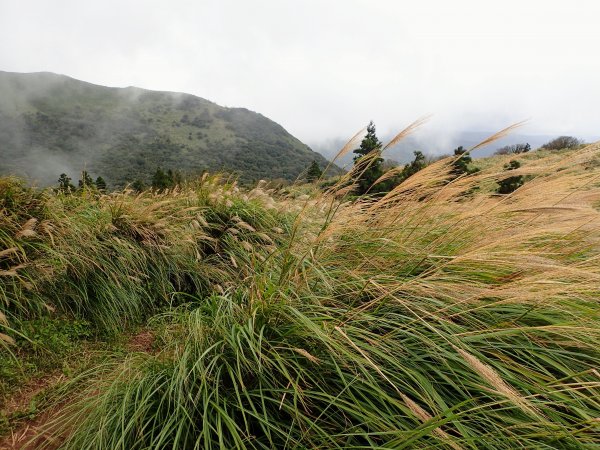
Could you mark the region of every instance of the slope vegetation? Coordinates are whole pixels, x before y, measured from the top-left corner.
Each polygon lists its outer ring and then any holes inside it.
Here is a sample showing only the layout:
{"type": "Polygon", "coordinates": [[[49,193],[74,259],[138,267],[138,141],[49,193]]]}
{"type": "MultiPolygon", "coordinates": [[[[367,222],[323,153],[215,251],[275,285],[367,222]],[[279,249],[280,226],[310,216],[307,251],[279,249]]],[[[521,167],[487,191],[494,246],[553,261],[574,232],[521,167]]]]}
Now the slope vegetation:
{"type": "Polygon", "coordinates": [[[63,171],[74,178],[84,168],[94,176],[103,176],[113,188],[138,179],[149,183],[151,175],[159,166],[194,174],[207,170],[225,170],[240,173],[242,180],[249,181],[265,178],[282,178],[293,181],[314,159],[325,166],[326,160],[295,138],[276,123],[259,114],[243,108],[226,108],[193,95],[145,90],[131,87],[122,89],[104,87],[49,73],[23,74],[0,72],[0,173],[25,175],[44,185],[54,183],[63,171]]]}

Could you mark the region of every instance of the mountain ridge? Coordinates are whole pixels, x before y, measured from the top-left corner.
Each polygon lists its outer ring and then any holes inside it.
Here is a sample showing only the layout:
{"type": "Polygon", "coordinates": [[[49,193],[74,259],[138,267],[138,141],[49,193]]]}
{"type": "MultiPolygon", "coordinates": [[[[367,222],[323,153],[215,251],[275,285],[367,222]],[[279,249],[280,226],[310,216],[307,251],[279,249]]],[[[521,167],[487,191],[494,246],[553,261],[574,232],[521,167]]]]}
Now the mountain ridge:
{"type": "Polygon", "coordinates": [[[326,159],[290,134],[279,124],[259,113],[240,107],[223,107],[209,100],[187,93],[151,90],[135,87],[108,87],[49,72],[20,73],[0,71],[0,168],[0,174],[13,174],[25,176],[43,185],[53,184],[61,172],[74,177],[84,168],[94,176],[103,176],[112,187],[121,187],[137,179],[149,182],[154,171],[159,167],[195,174],[207,170],[212,171],[223,170],[239,174],[241,181],[251,182],[264,178],[293,180],[315,159],[322,167],[328,163],[326,159]]]}

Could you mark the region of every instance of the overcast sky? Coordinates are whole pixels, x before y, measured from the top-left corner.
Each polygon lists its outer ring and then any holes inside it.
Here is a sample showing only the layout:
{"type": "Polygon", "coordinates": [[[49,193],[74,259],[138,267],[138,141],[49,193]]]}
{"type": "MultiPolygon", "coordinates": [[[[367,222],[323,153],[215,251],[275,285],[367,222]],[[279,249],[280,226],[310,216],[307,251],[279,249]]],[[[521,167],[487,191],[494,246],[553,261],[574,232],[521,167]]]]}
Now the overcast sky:
{"type": "Polygon", "coordinates": [[[133,85],[150,89],[188,92],[227,106],[241,106],[261,112],[307,143],[352,135],[372,118],[382,134],[398,130],[426,113],[435,115],[422,132],[443,133],[459,130],[495,130],[523,119],[532,119],[522,132],[545,134],[600,135],[600,0],[495,1],[445,0],[294,0],[135,1],[119,0],[0,0],[0,70],[24,72],[51,71],[102,85],[123,87],[133,85]]]}

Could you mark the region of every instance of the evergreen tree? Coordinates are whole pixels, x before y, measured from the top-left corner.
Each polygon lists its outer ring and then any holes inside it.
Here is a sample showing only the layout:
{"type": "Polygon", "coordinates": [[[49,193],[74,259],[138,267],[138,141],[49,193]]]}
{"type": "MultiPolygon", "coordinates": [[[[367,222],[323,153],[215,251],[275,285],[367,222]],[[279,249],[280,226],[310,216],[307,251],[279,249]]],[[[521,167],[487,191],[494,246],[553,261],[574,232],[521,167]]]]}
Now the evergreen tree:
{"type": "Polygon", "coordinates": [[[369,189],[373,184],[383,173],[383,158],[376,156],[365,161],[363,159],[365,156],[370,155],[374,152],[381,152],[382,144],[377,137],[374,123],[371,121],[367,128],[367,133],[363,139],[358,149],[354,150],[355,155],[354,160],[354,166],[353,170],[357,187],[356,192],[360,195],[367,193],[369,189]]]}
{"type": "Polygon", "coordinates": [[[175,170],[169,169],[165,172],[159,167],[154,174],[152,178],[152,188],[155,190],[161,191],[165,189],[170,189],[174,187],[183,183],[183,176],[179,171],[175,170]]]}
{"type": "Polygon", "coordinates": [[[462,146],[460,146],[454,150],[454,154],[456,157],[461,156],[455,159],[452,166],[451,171],[453,178],[457,178],[462,175],[467,174],[471,174],[476,172],[480,169],[475,168],[471,168],[468,166],[472,163],[472,159],[468,151],[462,146]]]}
{"type": "Polygon", "coordinates": [[[140,192],[142,192],[147,189],[146,188],[145,184],[142,180],[138,179],[136,179],[131,185],[130,187],[135,191],[139,193],[140,192]]]}
{"type": "Polygon", "coordinates": [[[88,173],[88,172],[84,170],[81,174],[81,178],[78,182],[79,188],[82,189],[91,189],[95,187],[94,181],[88,173]]]}
{"type": "Polygon", "coordinates": [[[65,173],[61,174],[58,180],[58,191],[59,191],[66,194],[75,191],[75,187],[71,182],[72,179],[65,174],[63,174],[65,173]]]}
{"type": "Polygon", "coordinates": [[[171,184],[171,180],[169,178],[168,174],[166,173],[159,167],[154,174],[152,178],[152,183],[151,185],[152,189],[160,191],[169,188],[171,184]]]}
{"type": "MultiPolygon", "coordinates": [[[[496,192],[500,194],[508,194],[513,192],[517,189],[524,184],[524,177],[520,175],[509,177],[504,179],[499,182],[499,186],[496,192]]],[[[511,160],[508,164],[504,165],[504,169],[508,171],[518,169],[521,165],[517,160],[511,160]]]]}
{"type": "Polygon", "coordinates": [[[402,171],[394,176],[388,178],[376,185],[376,193],[387,193],[416,173],[425,168],[428,164],[425,155],[420,151],[414,151],[414,160],[407,164],[402,169],[402,171]]]}
{"type": "Polygon", "coordinates": [[[167,173],[167,175],[169,182],[169,187],[171,188],[182,184],[183,182],[183,178],[182,173],[176,170],[174,171],[170,169],[169,169],[167,173]]]}
{"type": "Polygon", "coordinates": [[[405,166],[400,174],[400,182],[405,180],[419,171],[426,167],[427,165],[426,159],[424,155],[421,151],[413,151],[415,157],[413,161],[405,166]]]}
{"type": "Polygon", "coordinates": [[[100,176],[96,178],[95,184],[98,190],[102,192],[106,191],[107,186],[105,180],[100,176]]]}
{"type": "Polygon", "coordinates": [[[322,171],[318,164],[316,160],[313,160],[307,171],[306,178],[307,182],[312,182],[316,181],[320,179],[322,175],[322,171]]]}

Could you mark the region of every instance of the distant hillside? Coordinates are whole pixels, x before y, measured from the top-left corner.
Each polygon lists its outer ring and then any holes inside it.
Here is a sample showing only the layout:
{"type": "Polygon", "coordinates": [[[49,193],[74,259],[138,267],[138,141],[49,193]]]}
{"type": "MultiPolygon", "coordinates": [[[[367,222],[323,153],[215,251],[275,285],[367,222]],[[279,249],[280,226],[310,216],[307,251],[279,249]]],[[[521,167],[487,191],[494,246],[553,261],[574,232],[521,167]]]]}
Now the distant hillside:
{"type": "Polygon", "coordinates": [[[204,170],[224,170],[238,172],[243,181],[253,181],[262,178],[294,180],[314,159],[325,166],[326,160],[290,134],[278,124],[259,114],[243,108],[227,108],[189,94],[151,91],[132,87],[112,88],[95,85],[52,73],[19,74],[0,71],[0,174],[24,175],[42,185],[53,184],[63,171],[75,178],[84,167],[93,176],[103,176],[111,186],[118,187],[137,179],[147,182],[157,167],[176,169],[188,173],[198,173],[204,170]]]}

